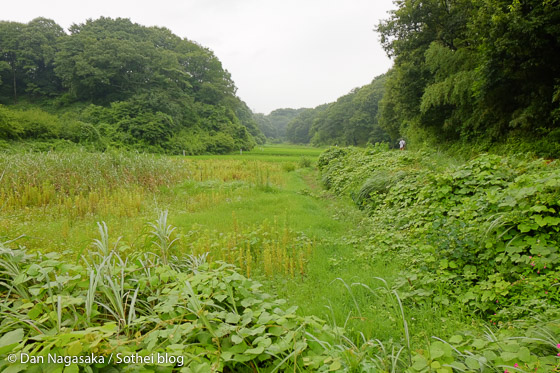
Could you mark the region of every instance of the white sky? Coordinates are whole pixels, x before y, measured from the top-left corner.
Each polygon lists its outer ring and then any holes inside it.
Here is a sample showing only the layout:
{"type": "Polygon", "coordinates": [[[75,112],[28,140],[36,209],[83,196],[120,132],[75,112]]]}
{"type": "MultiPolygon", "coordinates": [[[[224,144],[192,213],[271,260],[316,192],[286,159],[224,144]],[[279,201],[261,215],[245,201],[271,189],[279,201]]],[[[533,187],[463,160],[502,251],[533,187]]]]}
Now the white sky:
{"type": "Polygon", "coordinates": [[[380,20],[388,17],[387,11],[394,8],[391,0],[163,0],[90,0],[86,1],[66,0],[23,0],[3,3],[0,19],[26,23],[39,16],[52,19],[66,29],[73,23],[82,23],[89,18],[95,19],[101,16],[130,18],[134,22],[147,26],[159,26],[167,28],[180,37],[185,37],[211,49],[230,73],[238,89],[238,95],[255,112],[267,113],[278,108],[314,107],[335,100],[356,87],[367,84],[376,76],[386,72],[393,65],[380,46],[379,37],[373,30],[380,20]]]}

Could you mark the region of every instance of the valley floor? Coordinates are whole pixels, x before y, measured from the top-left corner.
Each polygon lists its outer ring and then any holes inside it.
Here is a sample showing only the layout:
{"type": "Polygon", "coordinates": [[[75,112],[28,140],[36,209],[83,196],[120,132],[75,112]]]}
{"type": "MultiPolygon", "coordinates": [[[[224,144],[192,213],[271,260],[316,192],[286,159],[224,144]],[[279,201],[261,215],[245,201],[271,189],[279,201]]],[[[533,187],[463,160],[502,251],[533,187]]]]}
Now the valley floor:
{"type": "MultiPolygon", "coordinates": [[[[461,302],[437,300],[437,292],[428,300],[402,299],[401,285],[415,281],[415,274],[406,272],[413,262],[393,251],[381,251],[380,247],[400,247],[407,242],[401,240],[405,231],[386,227],[381,238],[371,231],[376,223],[366,209],[360,210],[349,195],[335,192],[332,182],[317,170],[317,161],[322,149],[292,146],[267,146],[231,156],[166,157],[138,155],[74,153],[41,155],[31,153],[10,155],[0,159],[0,166],[4,169],[0,195],[0,241],[26,248],[30,252],[62,252],[76,260],[94,249],[93,241],[99,237],[100,221],[107,224],[110,241],[124,255],[151,248],[157,252],[162,248],[151,241],[162,211],[168,212],[162,228],[168,224],[169,256],[203,258],[210,262],[223,261],[236,265],[239,272],[262,283],[266,292],[287,300],[288,306],[297,306],[298,316],[318,316],[333,327],[344,327],[344,341],[354,352],[370,356],[372,347],[390,367],[408,366],[411,371],[451,371],[449,367],[474,369],[481,361],[466,363],[471,353],[455,353],[432,336],[453,341],[461,351],[470,348],[485,332],[496,333],[495,343],[512,336],[500,337],[496,328],[478,316],[465,310],[461,302]],[[332,185],[329,191],[322,186],[324,181],[332,185]]],[[[513,366],[516,356],[508,360],[500,360],[503,366],[513,366]]],[[[532,357],[528,361],[518,360],[529,366],[538,366],[532,357]]],[[[550,344],[558,343],[551,334],[550,344]]]]}

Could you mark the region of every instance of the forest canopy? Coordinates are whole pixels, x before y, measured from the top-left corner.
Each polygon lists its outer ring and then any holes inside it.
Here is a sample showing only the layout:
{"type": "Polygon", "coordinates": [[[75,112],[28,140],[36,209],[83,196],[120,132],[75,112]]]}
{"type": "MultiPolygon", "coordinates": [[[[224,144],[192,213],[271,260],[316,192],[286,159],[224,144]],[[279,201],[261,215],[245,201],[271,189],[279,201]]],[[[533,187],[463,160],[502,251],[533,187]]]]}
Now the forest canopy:
{"type": "Polygon", "coordinates": [[[178,154],[223,153],[249,148],[265,140],[320,145],[364,145],[368,143],[389,142],[394,146],[400,137],[412,146],[435,146],[468,150],[473,153],[497,149],[504,152],[531,151],[541,156],[559,157],[560,147],[560,0],[395,0],[395,9],[375,27],[385,51],[394,61],[393,68],[367,85],[355,89],[333,102],[310,109],[277,109],[268,115],[254,114],[236,94],[236,88],[229,73],[210,50],[190,40],[181,38],[165,28],[140,26],[127,19],[100,18],[73,25],[67,32],[50,19],[38,18],[26,24],[0,21],[0,145],[13,142],[75,142],[97,148],[120,147],[178,154]]]}
{"type": "Polygon", "coordinates": [[[396,0],[397,9],[377,27],[384,49],[394,60],[394,66],[389,73],[384,95],[379,106],[379,124],[395,139],[400,136],[408,137],[415,143],[445,143],[485,150],[497,144],[505,145],[511,151],[534,150],[544,156],[558,156],[560,152],[560,33],[560,2],[556,0],[421,0],[396,0]]]}
{"type": "Polygon", "coordinates": [[[37,18],[26,24],[0,21],[0,141],[67,141],[87,144],[102,149],[111,146],[170,153],[222,153],[249,148],[265,140],[248,106],[236,96],[236,88],[229,73],[211,51],[195,42],[181,38],[165,28],[141,26],[126,19],[102,18],[71,26],[68,34],[51,19],[37,18]]]}

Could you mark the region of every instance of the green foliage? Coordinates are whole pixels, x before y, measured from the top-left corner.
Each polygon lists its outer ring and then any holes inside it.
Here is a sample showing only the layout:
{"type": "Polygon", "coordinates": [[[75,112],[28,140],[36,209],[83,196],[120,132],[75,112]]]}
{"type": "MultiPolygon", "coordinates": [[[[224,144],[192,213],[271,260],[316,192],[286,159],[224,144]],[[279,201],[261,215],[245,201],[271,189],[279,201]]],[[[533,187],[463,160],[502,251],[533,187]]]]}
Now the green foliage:
{"type": "Polygon", "coordinates": [[[276,109],[267,115],[261,114],[256,114],[255,119],[264,135],[268,138],[274,141],[285,141],[287,137],[287,129],[290,122],[301,113],[306,111],[308,109],[295,109],[285,108],[283,109],[276,109]]]}
{"type": "MultiPolygon", "coordinates": [[[[31,255],[22,250],[9,250],[3,243],[0,247],[0,290],[3,294],[2,307],[6,322],[1,325],[0,354],[16,353],[17,361],[10,369],[32,369],[52,367],[45,356],[56,354],[74,359],[68,366],[99,370],[112,365],[113,370],[160,369],[179,371],[205,370],[250,372],[259,369],[279,370],[298,369],[325,371],[341,363],[335,352],[325,348],[337,333],[318,318],[295,316],[296,307],[285,309],[283,300],[276,300],[259,289],[261,285],[238,274],[232,266],[221,263],[209,265],[201,258],[185,261],[174,259],[167,264],[158,255],[146,252],[130,255],[124,261],[117,242],[111,250],[105,225],[98,249],[77,263],[66,262],[61,254],[31,255]],[[167,365],[152,360],[147,364],[129,359],[135,356],[148,356],[153,354],[174,356],[173,363],[167,365]],[[29,364],[22,358],[26,355],[43,356],[44,362],[29,364]],[[95,355],[101,363],[93,365],[86,359],[95,355]]],[[[6,368],[8,361],[3,359],[2,366],[6,368]]]]}
{"type": "Polygon", "coordinates": [[[555,162],[523,160],[510,157],[482,155],[463,165],[442,169],[425,154],[418,153],[332,148],[322,154],[318,162],[326,186],[337,193],[353,196],[356,203],[370,211],[374,224],[371,240],[376,243],[372,256],[388,251],[412,261],[411,265],[403,275],[401,286],[403,299],[417,301],[424,296],[427,302],[451,303],[457,301],[472,312],[494,320],[511,320],[528,313],[538,313],[554,305],[559,299],[557,284],[559,259],[556,248],[560,241],[558,211],[560,170],[555,162]],[[394,247],[394,241],[383,237],[389,235],[396,238],[393,230],[400,231],[399,239],[404,241],[394,247]]]}
{"type": "Polygon", "coordinates": [[[557,62],[560,50],[557,24],[560,19],[560,11],[556,2],[530,1],[523,2],[508,0],[500,1],[478,0],[444,1],[427,0],[423,1],[399,1],[388,19],[381,22],[377,28],[386,52],[395,59],[395,64],[389,74],[385,94],[380,105],[379,123],[391,136],[393,141],[404,135],[413,143],[449,144],[456,143],[466,149],[474,145],[485,151],[491,149],[493,143],[503,145],[523,138],[536,153],[545,156],[558,156],[558,150],[546,145],[556,140],[550,137],[558,125],[558,103],[557,96],[560,73],[557,62]]]}
{"type": "Polygon", "coordinates": [[[387,142],[389,138],[385,131],[377,123],[378,104],[383,95],[386,77],[383,75],[376,78],[368,85],[355,89],[347,95],[341,97],[334,103],[322,105],[312,109],[306,109],[290,121],[286,130],[288,140],[293,143],[312,143],[316,145],[364,145],[368,143],[387,142]]]}
{"type": "Polygon", "coordinates": [[[489,328],[484,335],[457,334],[453,336],[447,341],[438,338],[430,343],[429,347],[413,357],[413,363],[409,371],[414,372],[421,372],[436,371],[441,372],[472,371],[508,372],[525,371],[551,372],[558,369],[557,356],[559,345],[554,337],[558,332],[557,319],[546,322],[539,320],[538,325],[527,325],[527,323],[517,323],[508,329],[494,330],[489,328]],[[524,332],[522,336],[517,333],[524,332]]]}
{"type": "Polygon", "coordinates": [[[248,107],[235,94],[236,88],[229,74],[211,51],[194,42],[180,38],[163,28],[141,26],[126,19],[102,18],[71,26],[69,36],[51,20],[39,18],[27,24],[0,22],[0,80],[0,103],[24,101],[33,104],[26,116],[37,115],[42,109],[55,112],[46,125],[42,119],[32,123],[7,123],[6,119],[1,120],[0,139],[12,142],[23,139],[52,140],[64,139],[77,143],[94,143],[101,149],[110,146],[178,154],[225,153],[240,149],[251,149],[258,142],[264,142],[264,138],[257,126],[248,107]],[[26,132],[32,125],[38,128],[26,132]],[[35,102],[41,102],[40,110],[35,102]]]}
{"type": "Polygon", "coordinates": [[[296,165],[304,156],[315,161],[319,148],[265,146],[231,156],[168,157],[108,151],[104,153],[68,152],[6,154],[0,161],[0,193],[2,241],[21,234],[28,236],[0,245],[0,288],[3,319],[0,323],[0,370],[60,369],[139,370],[140,363],[115,364],[116,353],[134,355],[167,354],[184,358],[171,365],[144,364],[143,369],[170,371],[306,371],[393,372],[410,371],[554,371],[560,342],[556,295],[551,293],[546,270],[554,277],[554,231],[558,218],[550,209],[557,202],[556,163],[484,155],[462,165],[438,154],[389,151],[386,143],[361,149],[332,147],[322,154],[318,163],[331,185],[331,192],[316,190],[314,169],[300,168],[286,173],[284,165],[296,165]],[[88,366],[12,364],[5,358],[11,351],[39,356],[40,351],[75,357],[105,356],[103,364],[88,366]],[[551,234],[544,248],[531,241],[522,251],[540,250],[534,265],[512,262],[518,242],[502,238],[514,231],[523,239],[551,234]],[[528,280],[505,288],[519,291],[485,302],[461,295],[484,292],[495,273],[502,277],[490,291],[502,290],[503,282],[518,272],[528,280]],[[300,307],[297,311],[261,291],[258,283],[246,277],[263,278],[266,293],[286,295],[300,307]],[[369,217],[331,194],[355,196],[362,190],[364,198],[359,205],[369,217]],[[470,301],[500,307],[482,314],[470,301]],[[472,240],[497,243],[496,249],[472,244],[472,240]],[[167,209],[153,223],[144,223],[163,207],[167,209]],[[504,260],[475,258],[486,253],[492,258],[504,253],[504,260]],[[28,245],[29,251],[7,249],[17,244],[28,245]],[[518,304],[533,309],[534,319],[518,304]],[[124,238],[112,236],[115,225],[124,238]],[[215,261],[234,263],[239,269],[215,261]],[[526,322],[509,321],[521,316],[526,322]],[[112,364],[106,360],[114,352],[112,364]]]}
{"type": "Polygon", "coordinates": [[[492,371],[553,371],[558,368],[557,356],[560,346],[558,336],[558,269],[560,258],[557,253],[560,219],[557,219],[560,170],[556,162],[489,155],[483,155],[462,164],[454,164],[436,154],[390,151],[375,147],[365,149],[332,147],[326,150],[317,161],[324,183],[333,193],[352,197],[355,203],[369,213],[364,232],[349,242],[364,245],[354,254],[377,264],[386,260],[407,263],[392,287],[386,290],[397,292],[406,310],[441,310],[443,315],[458,314],[477,315],[487,320],[486,330],[455,331],[444,339],[437,338],[420,347],[412,331],[412,361],[408,362],[403,353],[396,357],[400,369],[413,372],[492,371]]]}

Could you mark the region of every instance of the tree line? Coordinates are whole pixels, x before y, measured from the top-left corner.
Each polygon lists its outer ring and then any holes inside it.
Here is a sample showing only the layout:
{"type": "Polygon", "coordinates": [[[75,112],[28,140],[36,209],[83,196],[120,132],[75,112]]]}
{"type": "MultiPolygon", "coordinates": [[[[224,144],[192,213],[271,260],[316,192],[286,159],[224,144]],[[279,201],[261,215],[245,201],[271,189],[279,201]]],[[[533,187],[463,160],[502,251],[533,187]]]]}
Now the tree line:
{"type": "Polygon", "coordinates": [[[532,151],[540,155],[554,157],[560,155],[560,0],[395,0],[396,8],[376,28],[386,53],[393,59],[394,65],[387,73],[374,79],[371,84],[355,89],[335,102],[303,110],[283,126],[286,140],[296,143],[354,145],[388,141],[394,146],[400,138],[405,138],[409,144],[425,144],[475,152],[495,149],[502,152],[532,151]]]}
{"type": "Polygon", "coordinates": [[[114,146],[170,153],[223,153],[241,148],[248,149],[265,139],[247,105],[236,96],[236,86],[213,52],[193,41],[179,37],[166,28],[148,27],[133,23],[128,19],[101,18],[70,26],[68,34],[51,19],[37,18],[26,24],[6,21],[0,22],[0,129],[0,140],[9,141],[42,140],[63,140],[92,144],[98,147],[114,146]]]}
{"type": "Polygon", "coordinates": [[[285,141],[298,144],[327,145],[347,145],[360,146],[368,143],[385,142],[391,141],[386,131],[378,124],[378,105],[383,95],[386,76],[382,75],[373,80],[370,84],[354,89],[334,102],[317,106],[313,108],[306,108],[294,109],[286,108],[274,110],[269,115],[259,114],[254,115],[261,130],[269,140],[278,142],[285,141]]]}
{"type": "Polygon", "coordinates": [[[379,104],[379,124],[393,137],[406,136],[416,143],[425,142],[486,150],[497,145],[511,151],[533,150],[542,155],[559,156],[560,149],[560,1],[554,0],[396,0],[397,9],[391,12],[389,17],[377,26],[384,49],[394,60],[394,66],[388,73],[384,96],[379,104]]]}

